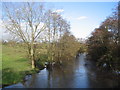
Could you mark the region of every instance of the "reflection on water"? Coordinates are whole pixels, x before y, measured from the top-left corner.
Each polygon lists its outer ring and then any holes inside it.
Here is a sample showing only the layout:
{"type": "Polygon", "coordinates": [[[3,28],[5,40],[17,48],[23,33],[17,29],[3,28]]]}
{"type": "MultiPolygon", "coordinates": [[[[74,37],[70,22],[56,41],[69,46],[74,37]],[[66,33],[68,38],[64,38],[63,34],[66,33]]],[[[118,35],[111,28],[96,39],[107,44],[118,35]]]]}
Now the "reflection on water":
{"type": "Polygon", "coordinates": [[[116,87],[118,86],[118,82],[116,81],[119,81],[114,78],[116,77],[110,74],[111,73],[102,72],[98,71],[94,65],[91,64],[93,63],[88,62],[85,58],[85,54],[80,55],[75,61],[69,61],[69,63],[66,63],[68,64],[60,67],[54,67],[52,71],[48,70],[46,70],[46,68],[43,70],[42,70],[37,74],[32,75],[32,77],[28,79],[29,80],[24,83],[25,87],[31,88],[29,87],[36,88],[89,88],[106,87],[116,87]],[[87,63],[89,64],[84,64],[87,63]]]}

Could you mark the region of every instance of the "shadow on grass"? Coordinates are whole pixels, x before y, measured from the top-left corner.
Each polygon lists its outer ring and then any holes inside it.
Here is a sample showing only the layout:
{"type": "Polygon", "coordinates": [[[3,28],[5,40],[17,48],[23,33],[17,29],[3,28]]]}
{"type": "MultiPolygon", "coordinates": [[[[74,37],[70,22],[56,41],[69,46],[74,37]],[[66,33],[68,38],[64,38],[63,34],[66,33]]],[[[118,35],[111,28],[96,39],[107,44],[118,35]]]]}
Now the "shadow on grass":
{"type": "Polygon", "coordinates": [[[10,68],[5,68],[7,69],[3,69],[2,72],[2,87],[4,87],[10,85],[15,84],[19,82],[24,82],[24,80],[25,76],[31,74],[36,73],[39,71],[37,70],[23,71],[15,71],[14,69],[10,68]]]}
{"type": "Polygon", "coordinates": [[[9,85],[14,84],[18,82],[22,81],[23,75],[21,75],[21,72],[14,71],[14,70],[10,68],[5,68],[7,69],[3,69],[2,72],[2,85],[3,87],[9,85]]]}

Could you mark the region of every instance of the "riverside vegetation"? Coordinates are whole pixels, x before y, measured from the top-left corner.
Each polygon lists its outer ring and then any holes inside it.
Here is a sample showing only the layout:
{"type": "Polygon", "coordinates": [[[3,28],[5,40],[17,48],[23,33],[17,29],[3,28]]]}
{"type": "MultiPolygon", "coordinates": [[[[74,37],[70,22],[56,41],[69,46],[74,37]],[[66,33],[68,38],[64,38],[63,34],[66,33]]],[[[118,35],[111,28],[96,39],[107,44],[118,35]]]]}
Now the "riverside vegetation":
{"type": "MultiPolygon", "coordinates": [[[[90,60],[96,62],[97,67],[98,67],[102,70],[114,71],[119,72],[120,70],[120,57],[119,53],[120,49],[120,32],[119,27],[120,25],[118,17],[119,12],[119,8],[117,9],[113,15],[109,17],[101,24],[99,28],[97,28],[87,40],[87,42],[82,42],[73,35],[70,31],[70,24],[67,20],[63,18],[61,14],[54,12],[53,11],[49,9],[45,9],[45,7],[39,3],[40,4],[32,3],[25,3],[17,5],[10,3],[5,3],[3,4],[4,10],[4,16],[3,20],[6,31],[14,37],[14,40],[8,40],[7,42],[3,40],[2,45],[2,85],[8,85],[13,84],[18,82],[22,82],[25,75],[35,73],[46,66],[50,69],[54,64],[59,65],[61,65],[65,61],[69,62],[75,58],[78,53],[82,53],[86,52],[88,60],[90,60]]],[[[120,7],[120,5],[117,6],[120,7]]]]}
{"type": "MultiPolygon", "coordinates": [[[[83,47],[84,46],[83,44],[78,42],[73,36],[69,36],[66,35],[60,40],[64,40],[65,44],[63,48],[61,57],[56,56],[58,55],[58,50],[60,49],[55,49],[56,53],[54,57],[55,58],[54,61],[48,60],[48,57],[49,59],[47,52],[48,54],[47,49],[47,44],[45,42],[37,44],[40,46],[38,47],[37,48],[39,53],[37,54],[39,54],[35,62],[36,62],[35,65],[36,63],[36,68],[34,69],[31,68],[31,62],[29,58],[28,59],[27,49],[24,44],[25,43],[18,43],[15,41],[3,42],[2,47],[2,54],[3,52],[2,57],[2,82],[3,86],[4,86],[17,83],[19,82],[23,82],[25,75],[30,74],[36,73],[41,69],[45,67],[45,63],[47,63],[45,62],[50,63],[54,62],[58,65],[62,64],[64,61],[68,61],[68,62],[72,60],[74,60],[72,59],[76,57],[74,57],[78,52],[79,47],[80,49],[79,51],[83,52],[85,49],[83,47]],[[71,39],[70,41],[69,43],[69,39],[71,39]],[[81,49],[83,48],[83,50],[81,49]],[[70,45],[72,46],[69,46],[70,45]],[[62,61],[59,61],[60,60],[62,61]]],[[[57,46],[56,48],[58,48],[57,46]]],[[[49,68],[51,68],[50,66],[49,68]]]]}
{"type": "Polygon", "coordinates": [[[101,69],[104,70],[108,70],[117,72],[119,75],[120,69],[120,2],[119,2],[117,7],[114,11],[111,16],[107,17],[106,20],[103,21],[99,27],[100,28],[96,28],[92,33],[92,35],[88,38],[87,42],[88,50],[88,55],[87,55],[89,60],[95,61],[97,66],[101,69]]]}
{"type": "Polygon", "coordinates": [[[66,60],[70,61],[71,60],[75,57],[78,52],[78,51],[82,52],[85,50],[78,50],[83,47],[83,44],[79,42],[79,40],[75,38],[75,37],[70,31],[70,24],[67,20],[62,17],[62,15],[49,9],[46,9],[43,4],[39,3],[31,2],[33,3],[27,2],[25,3],[18,3],[18,5],[17,5],[13,3],[3,3],[3,9],[4,13],[3,22],[4,23],[3,27],[10,36],[10,37],[15,39],[11,40],[7,40],[9,41],[7,42],[3,40],[3,66],[2,70],[3,72],[2,79],[3,77],[3,85],[12,84],[21,81],[24,76],[29,73],[32,73],[44,67],[46,63],[49,68],[54,64],[61,64],[66,60]],[[31,67],[30,69],[30,65],[31,63],[31,67]],[[9,45],[13,44],[12,45],[12,46],[9,45]]]}

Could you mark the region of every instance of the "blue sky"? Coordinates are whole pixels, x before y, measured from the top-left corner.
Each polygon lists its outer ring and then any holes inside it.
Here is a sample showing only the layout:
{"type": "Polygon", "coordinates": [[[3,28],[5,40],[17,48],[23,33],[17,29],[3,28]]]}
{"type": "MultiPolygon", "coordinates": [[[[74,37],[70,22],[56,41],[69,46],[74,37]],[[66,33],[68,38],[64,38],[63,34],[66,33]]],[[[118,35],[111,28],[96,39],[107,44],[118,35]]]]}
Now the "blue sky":
{"type": "Polygon", "coordinates": [[[117,5],[117,2],[53,2],[49,2],[44,5],[48,6],[46,7],[55,8],[53,9],[60,12],[61,10],[61,13],[65,19],[66,18],[69,22],[70,20],[71,26],[71,32],[78,38],[85,38],[89,36],[94,29],[98,27],[101,23],[101,22],[105,20],[105,18],[112,14],[113,10],[117,5]]]}
{"type": "Polygon", "coordinates": [[[61,13],[62,16],[70,22],[71,26],[71,31],[74,36],[75,34],[75,37],[80,38],[85,38],[89,36],[94,29],[98,27],[101,23],[101,22],[105,20],[105,18],[112,14],[113,10],[111,9],[113,9],[117,6],[117,2],[49,2],[45,3],[45,5],[47,8],[50,8],[59,13],[61,13]]]}

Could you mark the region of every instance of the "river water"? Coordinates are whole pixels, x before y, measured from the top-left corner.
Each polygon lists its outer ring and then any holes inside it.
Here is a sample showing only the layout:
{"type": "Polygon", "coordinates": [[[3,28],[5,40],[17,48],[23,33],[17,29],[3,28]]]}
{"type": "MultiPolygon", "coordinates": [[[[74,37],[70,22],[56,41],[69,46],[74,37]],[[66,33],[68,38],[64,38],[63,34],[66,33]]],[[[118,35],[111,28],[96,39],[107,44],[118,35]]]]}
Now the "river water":
{"type": "Polygon", "coordinates": [[[56,67],[51,70],[47,70],[46,68],[42,70],[38,73],[27,77],[28,79],[24,84],[25,87],[28,88],[108,88],[119,87],[118,84],[118,78],[110,73],[106,72],[102,72],[97,69],[94,65],[87,60],[86,61],[85,54],[81,54],[76,60],[72,61],[68,61],[67,65],[65,65],[60,67],[56,67]],[[86,63],[88,64],[85,64],[86,63]]]}

